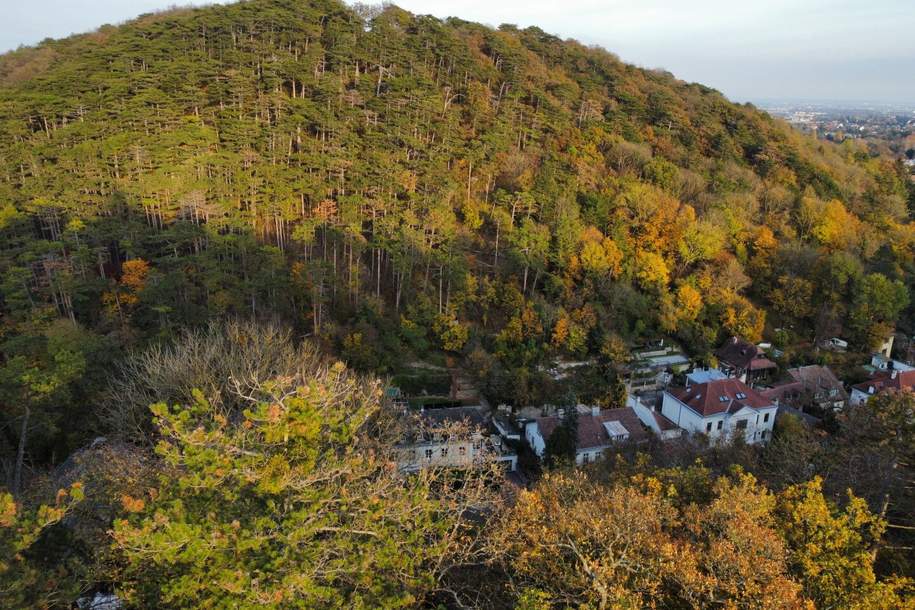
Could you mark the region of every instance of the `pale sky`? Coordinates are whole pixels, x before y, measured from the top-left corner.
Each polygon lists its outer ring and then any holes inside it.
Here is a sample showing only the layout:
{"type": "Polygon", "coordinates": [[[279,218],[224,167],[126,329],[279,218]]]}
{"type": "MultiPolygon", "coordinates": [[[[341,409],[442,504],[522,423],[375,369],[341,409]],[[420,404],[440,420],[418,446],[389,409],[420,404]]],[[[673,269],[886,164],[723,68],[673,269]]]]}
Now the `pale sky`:
{"type": "MultiPolygon", "coordinates": [[[[781,98],[888,101],[915,104],[915,0],[400,0],[394,3],[414,13],[445,17],[451,15],[496,26],[500,24],[534,25],[559,36],[605,47],[624,60],[645,67],[667,69],[683,80],[700,82],[718,89],[735,101],[781,98]]],[[[4,16],[0,39],[0,51],[54,37],[91,30],[105,23],[117,23],[137,15],[176,3],[171,0],[0,0],[0,11],[4,16]]],[[[179,4],[204,4],[212,2],[181,0],[179,4]]]]}

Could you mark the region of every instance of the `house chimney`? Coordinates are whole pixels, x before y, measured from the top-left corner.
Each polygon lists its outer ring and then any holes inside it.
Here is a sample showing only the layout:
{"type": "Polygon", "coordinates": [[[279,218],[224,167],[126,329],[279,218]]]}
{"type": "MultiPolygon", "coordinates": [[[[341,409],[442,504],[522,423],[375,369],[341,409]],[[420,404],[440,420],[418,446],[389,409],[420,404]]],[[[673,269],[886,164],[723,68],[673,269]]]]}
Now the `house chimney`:
{"type": "Polygon", "coordinates": [[[564,408],[560,408],[558,409],[557,410],[557,415],[560,419],[565,417],[565,410],[564,408]]]}
{"type": "Polygon", "coordinates": [[[598,417],[600,414],[600,407],[598,406],[592,406],[591,409],[591,415],[594,417],[598,417]]]}
{"type": "Polygon", "coordinates": [[[896,379],[898,375],[898,370],[894,369],[893,369],[891,373],[891,379],[896,379]]]}

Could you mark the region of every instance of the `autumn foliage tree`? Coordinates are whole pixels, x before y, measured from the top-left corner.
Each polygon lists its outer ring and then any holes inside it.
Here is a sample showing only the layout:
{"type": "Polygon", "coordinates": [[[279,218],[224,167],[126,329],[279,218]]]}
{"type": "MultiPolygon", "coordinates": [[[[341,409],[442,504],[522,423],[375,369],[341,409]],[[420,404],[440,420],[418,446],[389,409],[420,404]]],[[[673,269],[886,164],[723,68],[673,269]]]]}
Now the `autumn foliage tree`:
{"type": "Polygon", "coordinates": [[[124,517],[114,522],[114,549],[123,558],[124,570],[120,592],[130,603],[141,606],[195,606],[202,600],[219,605],[256,605],[262,607],[413,607],[442,587],[441,578],[473,545],[475,527],[466,511],[484,509],[489,501],[486,468],[466,473],[460,486],[449,484],[447,471],[426,470],[405,479],[399,472],[392,429],[382,408],[380,385],[348,372],[342,364],[325,365],[315,362],[302,386],[290,379],[240,380],[234,389],[249,405],[237,419],[230,419],[197,391],[193,403],[181,406],[155,405],[152,410],[161,439],[156,448],[163,470],[155,487],[123,496],[124,517]]]}
{"type": "Polygon", "coordinates": [[[84,497],[82,483],[74,483],[68,488],[59,490],[53,501],[32,506],[16,498],[7,491],[0,489],[0,603],[9,608],[42,607],[61,607],[69,605],[73,596],[79,592],[80,580],[67,572],[71,562],[58,558],[59,562],[56,567],[57,575],[48,573],[48,565],[53,565],[53,555],[41,547],[42,538],[66,516],[84,497]]]}
{"type": "Polygon", "coordinates": [[[587,473],[575,471],[549,474],[535,489],[522,493],[516,505],[506,514],[506,520],[522,525],[513,536],[502,536],[495,530],[497,557],[507,562],[519,595],[529,589],[541,591],[553,604],[599,608],[642,607],[647,605],[709,607],[721,602],[736,607],[780,608],[804,608],[799,586],[788,576],[785,565],[786,549],[771,520],[774,498],[747,475],[721,480],[710,489],[710,502],[700,505],[683,503],[677,498],[678,489],[654,478],[639,478],[606,485],[591,479],[587,473]]]}

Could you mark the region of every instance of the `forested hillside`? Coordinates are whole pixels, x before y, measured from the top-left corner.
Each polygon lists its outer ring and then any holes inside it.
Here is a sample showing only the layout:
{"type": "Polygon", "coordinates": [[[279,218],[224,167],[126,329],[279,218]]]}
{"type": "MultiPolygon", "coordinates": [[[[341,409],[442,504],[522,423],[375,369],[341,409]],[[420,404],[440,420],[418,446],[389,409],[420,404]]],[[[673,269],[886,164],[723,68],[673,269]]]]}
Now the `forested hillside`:
{"type": "MultiPolygon", "coordinates": [[[[268,459],[277,433],[253,410],[244,415],[265,430],[220,432],[220,418],[205,398],[187,393],[192,385],[216,383],[201,369],[168,391],[125,397],[111,379],[179,380],[128,364],[131,353],[168,345],[185,330],[232,317],[279,321],[360,371],[384,374],[411,360],[444,353],[473,373],[491,400],[523,406],[544,398],[537,368],[557,356],[620,362],[632,344],[660,335],[677,337],[692,356],[702,358],[729,334],[801,345],[839,335],[866,352],[895,328],[911,333],[910,292],[915,281],[915,191],[901,166],[850,140],[838,146],[802,135],[751,106],[734,104],[712,89],[623,63],[609,52],[554,37],[537,28],[498,27],[413,15],[393,6],[352,8],[333,0],[251,0],[225,6],[173,10],[0,56],[0,455],[12,494],[100,434],[140,440],[153,426],[143,404],[141,421],[124,419],[121,402],[178,402],[206,420],[211,440],[233,455],[237,445],[262,442],[268,459]]],[[[121,576],[138,600],[163,600],[153,584],[173,572],[144,573],[137,539],[154,521],[124,522],[118,528],[121,576]]],[[[616,492],[670,510],[671,521],[650,525],[680,540],[671,523],[689,518],[687,510],[635,475],[616,492]]],[[[409,605],[434,588],[415,565],[399,585],[356,598],[409,605]]],[[[703,488],[705,506],[750,493],[755,483],[734,473],[730,483],[703,488]]],[[[194,442],[180,417],[161,405],[154,421],[177,445],[194,442]]],[[[337,466],[388,486],[379,465],[337,456],[337,466]]],[[[558,478],[542,493],[579,497],[592,483],[558,478]]],[[[363,564],[395,571],[396,538],[363,564]]],[[[419,502],[433,524],[445,499],[405,498],[385,487],[399,503],[419,502]]],[[[762,490],[760,515],[775,528],[775,498],[762,490]]],[[[779,580],[784,590],[764,592],[800,604],[799,586],[779,580]]],[[[333,443],[364,428],[333,420],[333,443]]],[[[275,398],[270,383],[248,398],[261,409],[275,398]]],[[[453,553],[456,538],[419,530],[453,553]]],[[[509,547],[505,565],[527,565],[523,551],[509,547]]],[[[272,508],[274,490],[258,488],[255,501],[272,508]]],[[[59,520],[64,508],[36,516],[33,525],[59,520]]],[[[539,591],[554,586],[534,573],[523,574],[539,591]]],[[[145,511],[128,493],[122,505],[132,514],[145,511]]],[[[673,600],[680,584],[652,584],[673,600]]],[[[794,488],[791,507],[817,490],[794,488]]],[[[341,600],[319,591],[314,599],[330,607],[341,600]]],[[[649,561],[673,561],[667,547],[649,561]]],[[[201,347],[198,363],[218,361],[201,347]]],[[[325,493],[362,493],[358,485],[325,493]]],[[[535,519],[522,502],[517,518],[535,519]]],[[[0,525],[12,513],[0,503],[0,525]]]]}
{"type": "MultiPolygon", "coordinates": [[[[395,8],[354,11],[334,2],[257,1],[147,16],[127,25],[8,54],[1,63],[4,310],[11,320],[39,304],[93,328],[133,330],[144,336],[225,313],[281,314],[316,335],[355,340],[359,320],[382,315],[394,322],[387,341],[431,339],[460,350],[469,330],[493,350],[497,334],[506,346],[553,337],[556,350],[592,349],[609,328],[627,337],[644,331],[638,321],[683,334],[706,346],[722,331],[759,337],[766,312],[828,332],[846,329],[863,345],[881,334],[874,327],[894,322],[905,292],[891,282],[910,278],[913,240],[904,177],[897,167],[850,144],[838,148],[804,138],[751,107],[731,104],[715,91],[621,63],[613,55],[531,29],[500,28],[414,16],[395,8]],[[503,312],[531,309],[524,319],[496,315],[503,312]]],[[[366,358],[384,365],[384,350],[366,358]]]]}
{"type": "Polygon", "coordinates": [[[171,336],[175,329],[230,315],[281,318],[323,341],[358,369],[383,371],[406,355],[441,349],[470,355],[495,398],[522,404],[536,396],[529,368],[549,355],[619,354],[621,344],[660,332],[675,333],[699,356],[729,333],[760,339],[765,326],[791,328],[801,341],[842,334],[864,348],[884,337],[908,302],[915,241],[902,169],[850,142],[838,147],[803,137],[750,106],[735,105],[708,88],[624,64],[606,51],[555,38],[537,29],[499,28],[412,15],[394,7],[353,10],[335,1],[255,0],[231,5],[145,16],[125,25],[17,51],[0,57],[0,258],[3,367],[0,376],[11,445],[15,446],[22,406],[33,403],[47,415],[44,458],[62,458],[93,417],[60,431],[60,422],[79,414],[122,350],[171,336]]]}

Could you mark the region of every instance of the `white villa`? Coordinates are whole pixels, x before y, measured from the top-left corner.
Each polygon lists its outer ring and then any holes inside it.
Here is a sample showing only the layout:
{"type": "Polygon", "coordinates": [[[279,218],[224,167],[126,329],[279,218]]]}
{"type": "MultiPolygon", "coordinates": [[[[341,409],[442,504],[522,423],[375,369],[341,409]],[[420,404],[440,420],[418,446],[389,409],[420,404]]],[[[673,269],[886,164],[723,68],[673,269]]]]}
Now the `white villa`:
{"type": "Polygon", "coordinates": [[[771,438],[777,407],[772,401],[764,397],[741,380],[733,378],[721,378],[722,374],[705,371],[699,374],[688,376],[686,388],[672,388],[664,392],[661,411],[663,416],[687,432],[705,434],[714,442],[727,441],[740,434],[750,444],[764,442],[771,438]]]}
{"type": "Polygon", "coordinates": [[[517,456],[514,450],[506,446],[499,434],[495,434],[489,414],[479,407],[453,407],[425,410],[420,417],[423,427],[410,439],[406,439],[400,446],[399,468],[403,471],[410,472],[429,467],[468,468],[493,460],[504,464],[507,470],[514,471],[517,466],[517,456]]]}

